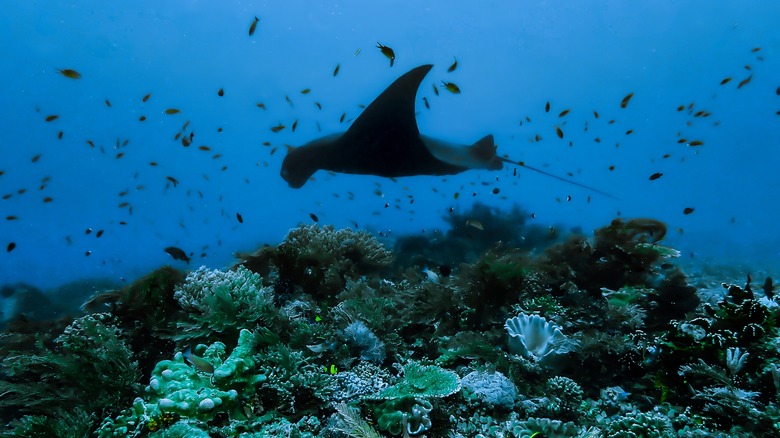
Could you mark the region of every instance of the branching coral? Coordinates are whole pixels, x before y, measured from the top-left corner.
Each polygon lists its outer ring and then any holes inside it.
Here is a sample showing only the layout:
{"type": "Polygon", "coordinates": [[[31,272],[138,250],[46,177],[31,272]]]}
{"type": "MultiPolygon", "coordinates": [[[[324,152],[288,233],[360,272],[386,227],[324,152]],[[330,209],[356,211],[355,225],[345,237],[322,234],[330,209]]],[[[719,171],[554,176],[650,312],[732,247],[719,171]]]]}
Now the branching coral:
{"type": "Polygon", "coordinates": [[[181,307],[186,313],[186,317],[177,322],[178,332],[173,338],[182,341],[190,341],[194,340],[207,341],[219,340],[228,341],[236,338],[240,327],[268,326],[278,321],[279,315],[273,304],[273,297],[271,289],[262,285],[260,276],[240,266],[234,271],[211,270],[203,267],[188,274],[184,283],[176,288],[174,296],[181,307]]]}
{"type": "Polygon", "coordinates": [[[343,288],[346,279],[356,279],[363,275],[376,272],[389,266],[392,261],[392,253],[386,250],[379,241],[367,232],[348,229],[335,230],[332,226],[321,227],[315,224],[308,226],[302,225],[289,231],[284,241],[275,248],[265,248],[250,256],[244,256],[240,264],[255,272],[267,275],[274,269],[278,275],[279,279],[301,287],[304,292],[319,296],[331,296],[343,288]]]}
{"type": "Polygon", "coordinates": [[[36,352],[25,351],[6,356],[1,364],[2,376],[0,383],[0,406],[5,417],[8,413],[49,415],[63,406],[68,406],[72,409],[83,409],[89,413],[113,413],[115,408],[132,399],[140,374],[133,356],[114,319],[106,314],[91,314],[75,320],[54,342],[53,346],[38,345],[36,352]]]}

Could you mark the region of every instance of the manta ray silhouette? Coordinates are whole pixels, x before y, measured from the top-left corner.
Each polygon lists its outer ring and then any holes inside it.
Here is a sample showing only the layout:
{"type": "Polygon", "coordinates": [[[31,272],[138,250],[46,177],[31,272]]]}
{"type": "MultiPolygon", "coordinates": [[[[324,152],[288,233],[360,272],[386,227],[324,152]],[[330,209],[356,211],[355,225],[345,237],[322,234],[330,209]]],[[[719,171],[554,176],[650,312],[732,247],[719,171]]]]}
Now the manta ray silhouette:
{"type": "Polygon", "coordinates": [[[282,164],[281,175],[293,189],[302,187],[313,173],[320,169],[343,173],[374,175],[388,177],[395,177],[419,175],[441,175],[456,174],[469,169],[483,169],[498,170],[502,168],[502,161],[496,154],[492,135],[487,136],[470,146],[452,144],[420,135],[415,116],[415,99],[420,84],[433,65],[424,65],[413,69],[397,79],[368,106],[345,133],[326,136],[289,151],[282,164]]]}
{"type": "Polygon", "coordinates": [[[506,162],[612,197],[596,189],[496,155],[496,148],[492,135],[488,135],[471,145],[459,145],[421,135],[416,122],[415,105],[417,91],[423,79],[431,69],[433,65],[422,65],[411,70],[397,79],[370,104],[345,133],[334,134],[319,138],[299,147],[290,150],[282,163],[281,176],[293,188],[301,188],[317,170],[326,170],[343,173],[396,177],[420,175],[446,175],[455,174],[471,169],[500,170],[506,162]]]}

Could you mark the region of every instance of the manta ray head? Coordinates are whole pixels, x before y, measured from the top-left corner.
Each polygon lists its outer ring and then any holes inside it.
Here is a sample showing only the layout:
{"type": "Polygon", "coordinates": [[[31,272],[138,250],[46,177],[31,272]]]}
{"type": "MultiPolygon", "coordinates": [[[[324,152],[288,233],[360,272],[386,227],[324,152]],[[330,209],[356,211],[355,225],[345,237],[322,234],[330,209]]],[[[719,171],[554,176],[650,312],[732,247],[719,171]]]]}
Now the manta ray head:
{"type": "Polygon", "coordinates": [[[336,145],[336,141],[340,138],[342,134],[336,134],[316,139],[300,147],[290,149],[283,162],[280,174],[291,188],[301,188],[315,172],[320,169],[327,163],[334,152],[336,145]]]}

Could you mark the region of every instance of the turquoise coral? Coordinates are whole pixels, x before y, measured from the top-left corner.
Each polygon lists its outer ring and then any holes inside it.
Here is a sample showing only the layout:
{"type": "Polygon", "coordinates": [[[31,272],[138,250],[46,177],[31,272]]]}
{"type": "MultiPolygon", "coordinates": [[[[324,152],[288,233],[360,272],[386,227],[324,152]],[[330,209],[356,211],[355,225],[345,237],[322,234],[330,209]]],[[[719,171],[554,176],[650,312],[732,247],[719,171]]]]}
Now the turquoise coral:
{"type": "Polygon", "coordinates": [[[141,425],[161,416],[167,414],[186,419],[210,420],[219,412],[228,412],[237,407],[240,399],[240,391],[245,396],[251,393],[251,388],[267,379],[264,374],[253,374],[255,362],[253,358],[255,337],[249,330],[241,330],[237,346],[229,356],[225,358],[225,346],[221,342],[217,342],[208,347],[203,354],[203,359],[215,366],[213,376],[198,370],[187,363],[183,354],[178,351],[172,360],[164,360],[155,365],[149,384],[146,388],[146,398],[136,398],[132,408],[116,419],[107,419],[98,432],[100,437],[119,436],[140,429],[141,425]]]}

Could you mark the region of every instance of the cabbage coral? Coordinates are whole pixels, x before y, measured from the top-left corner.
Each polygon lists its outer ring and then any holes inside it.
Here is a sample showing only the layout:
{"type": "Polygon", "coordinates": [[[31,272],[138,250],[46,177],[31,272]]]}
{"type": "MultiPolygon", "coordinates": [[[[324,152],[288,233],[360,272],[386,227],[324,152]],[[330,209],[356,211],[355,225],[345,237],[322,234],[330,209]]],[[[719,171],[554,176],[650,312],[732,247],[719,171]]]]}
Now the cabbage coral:
{"type": "Polygon", "coordinates": [[[565,354],[570,351],[570,343],[567,337],[563,335],[558,326],[537,315],[521,314],[513,318],[508,319],[505,324],[509,337],[508,346],[510,352],[539,362],[543,362],[556,356],[565,354]]]}

